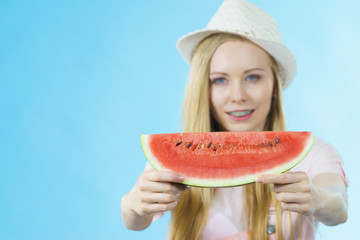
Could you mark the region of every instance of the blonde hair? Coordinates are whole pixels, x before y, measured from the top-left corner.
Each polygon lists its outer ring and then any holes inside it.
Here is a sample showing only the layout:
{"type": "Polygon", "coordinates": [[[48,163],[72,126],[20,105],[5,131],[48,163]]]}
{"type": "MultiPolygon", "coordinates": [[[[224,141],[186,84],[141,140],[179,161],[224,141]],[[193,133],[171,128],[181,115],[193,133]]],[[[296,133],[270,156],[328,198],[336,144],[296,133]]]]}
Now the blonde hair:
{"type": "MultiPolygon", "coordinates": [[[[184,124],[184,132],[202,132],[219,131],[218,125],[211,114],[210,108],[209,85],[209,75],[210,61],[215,50],[224,42],[238,40],[243,41],[247,40],[237,35],[223,33],[216,33],[204,39],[193,52],[189,79],[186,91],[183,108],[184,124]]],[[[207,188],[193,188],[182,194],[178,205],[173,212],[171,222],[169,239],[174,240],[194,240],[199,239],[203,229],[206,225],[215,189],[207,188]]],[[[248,226],[248,234],[250,239],[268,239],[267,229],[268,219],[268,213],[271,201],[275,203],[276,213],[276,230],[278,239],[282,239],[281,232],[281,206],[272,195],[268,185],[253,183],[244,187],[244,201],[248,226]]],[[[274,95],[272,101],[270,110],[266,120],[265,131],[284,131],[286,127],[282,99],[282,86],[277,63],[273,57],[269,54],[270,63],[274,76],[274,95]]],[[[293,230],[290,228],[291,236],[293,230]]]]}

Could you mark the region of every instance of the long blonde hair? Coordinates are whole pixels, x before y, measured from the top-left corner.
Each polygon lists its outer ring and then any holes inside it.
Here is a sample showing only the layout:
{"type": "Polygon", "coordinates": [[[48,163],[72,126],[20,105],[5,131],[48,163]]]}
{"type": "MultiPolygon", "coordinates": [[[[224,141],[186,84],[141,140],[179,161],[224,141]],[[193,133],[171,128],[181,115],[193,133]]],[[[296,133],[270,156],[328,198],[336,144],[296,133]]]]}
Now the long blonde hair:
{"type": "MultiPolygon", "coordinates": [[[[222,33],[217,33],[208,37],[201,42],[193,52],[189,79],[184,101],[183,109],[184,121],[184,132],[202,132],[219,131],[218,125],[211,114],[210,108],[209,85],[209,73],[210,61],[215,50],[224,42],[238,40],[243,41],[247,40],[237,35],[222,33]]],[[[174,240],[195,240],[200,238],[201,233],[207,222],[208,216],[215,190],[210,188],[193,188],[182,194],[178,205],[173,212],[170,229],[169,239],[174,240]]],[[[253,183],[255,184],[248,184],[244,189],[244,201],[248,223],[248,234],[250,239],[259,239],[263,240],[268,238],[267,229],[269,207],[271,202],[275,202],[276,214],[276,226],[278,239],[282,239],[281,232],[281,209],[280,205],[272,195],[268,185],[253,183]]],[[[266,120],[265,131],[281,131],[285,130],[285,119],[283,110],[282,95],[282,86],[277,64],[273,57],[269,54],[271,68],[273,69],[275,83],[274,84],[275,93],[272,100],[271,108],[266,120]]]]}

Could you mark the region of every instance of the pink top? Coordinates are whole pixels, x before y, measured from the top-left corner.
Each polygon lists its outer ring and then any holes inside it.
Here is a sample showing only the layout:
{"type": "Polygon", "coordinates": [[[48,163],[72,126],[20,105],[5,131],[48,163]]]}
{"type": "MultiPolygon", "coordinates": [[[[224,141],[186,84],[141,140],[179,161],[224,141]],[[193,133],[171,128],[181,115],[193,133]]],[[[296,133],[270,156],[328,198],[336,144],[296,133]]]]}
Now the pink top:
{"type": "MultiPolygon", "coordinates": [[[[209,219],[201,235],[201,240],[224,240],[247,239],[247,225],[242,201],[243,197],[243,186],[238,187],[222,188],[216,188],[215,194],[210,212],[209,219]]],[[[343,178],[346,186],[348,183],[343,167],[341,158],[337,151],[330,144],[326,143],[320,139],[316,138],[312,148],[303,161],[289,171],[292,172],[301,171],[306,172],[310,179],[321,173],[329,172],[338,174],[343,178]]],[[[318,226],[318,222],[314,217],[291,213],[294,239],[306,239],[308,240],[315,239],[315,233],[318,226]]],[[[289,224],[289,214],[283,214],[282,218],[283,226],[283,233],[284,239],[290,239],[289,224]]],[[[269,225],[275,225],[275,213],[270,208],[269,215],[269,225]]],[[[269,234],[269,239],[276,239],[276,233],[269,234]]]]}

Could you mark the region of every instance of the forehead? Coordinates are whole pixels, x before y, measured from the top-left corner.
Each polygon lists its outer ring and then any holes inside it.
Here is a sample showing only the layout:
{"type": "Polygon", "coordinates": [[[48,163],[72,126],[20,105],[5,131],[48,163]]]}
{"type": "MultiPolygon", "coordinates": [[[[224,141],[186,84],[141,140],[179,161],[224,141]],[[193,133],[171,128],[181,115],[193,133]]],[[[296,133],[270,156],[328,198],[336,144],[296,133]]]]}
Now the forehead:
{"type": "Polygon", "coordinates": [[[234,68],[245,69],[257,67],[264,68],[270,68],[270,59],[267,53],[261,48],[255,44],[249,41],[245,40],[236,40],[232,41],[228,41],[220,45],[215,51],[211,60],[210,65],[210,71],[215,71],[220,70],[224,71],[229,68],[234,68]]]}

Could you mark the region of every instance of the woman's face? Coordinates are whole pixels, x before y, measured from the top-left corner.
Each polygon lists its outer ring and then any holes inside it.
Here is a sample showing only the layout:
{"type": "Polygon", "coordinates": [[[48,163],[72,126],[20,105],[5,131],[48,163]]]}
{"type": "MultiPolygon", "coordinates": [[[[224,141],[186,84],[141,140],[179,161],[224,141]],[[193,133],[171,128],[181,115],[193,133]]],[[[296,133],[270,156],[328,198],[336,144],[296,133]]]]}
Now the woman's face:
{"type": "Polygon", "coordinates": [[[270,59],[266,52],[254,44],[248,41],[236,41],[223,42],[215,51],[210,63],[210,73],[209,77],[210,83],[210,92],[211,110],[222,131],[263,131],[268,113],[270,109],[274,86],[274,79],[272,70],[270,66],[270,59]]]}

